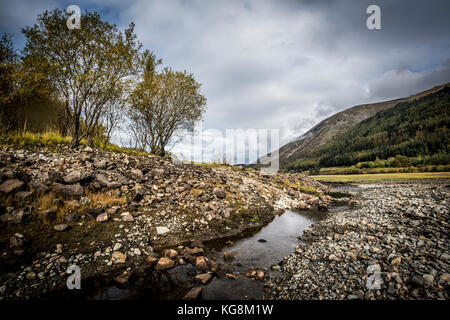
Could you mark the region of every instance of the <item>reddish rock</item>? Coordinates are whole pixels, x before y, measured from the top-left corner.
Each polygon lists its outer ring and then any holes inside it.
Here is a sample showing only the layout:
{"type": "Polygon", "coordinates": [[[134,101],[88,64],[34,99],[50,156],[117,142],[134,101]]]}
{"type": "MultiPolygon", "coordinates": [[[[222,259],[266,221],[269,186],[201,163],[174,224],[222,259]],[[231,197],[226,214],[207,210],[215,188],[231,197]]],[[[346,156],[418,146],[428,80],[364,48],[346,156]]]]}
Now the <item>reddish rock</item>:
{"type": "Polygon", "coordinates": [[[212,277],[212,275],[208,273],[202,273],[204,274],[199,274],[194,277],[195,280],[203,284],[208,284],[212,277]]]}
{"type": "Polygon", "coordinates": [[[155,265],[157,263],[158,259],[151,256],[149,256],[146,258],[146,262],[151,266],[155,265]]]}
{"type": "Polygon", "coordinates": [[[10,179],[8,180],[7,180],[0,185],[0,192],[7,194],[12,193],[18,190],[23,187],[24,183],[22,181],[15,179],[10,179]]]}
{"type": "Polygon", "coordinates": [[[177,251],[176,251],[173,249],[169,249],[164,251],[164,256],[169,258],[170,259],[175,259],[178,255],[177,251]]]}
{"type": "Polygon", "coordinates": [[[154,269],[159,271],[168,269],[173,268],[175,264],[174,261],[167,258],[165,257],[163,257],[159,259],[157,264],[154,269]]]}
{"type": "Polygon", "coordinates": [[[208,269],[208,267],[204,256],[198,256],[196,260],[196,268],[201,271],[207,271],[208,269]]]}
{"type": "Polygon", "coordinates": [[[227,272],[226,277],[230,279],[235,280],[238,278],[236,275],[229,273],[228,274],[227,272]]]}
{"type": "Polygon", "coordinates": [[[224,260],[227,261],[232,261],[234,259],[234,255],[233,254],[228,252],[224,252],[224,260]]]}

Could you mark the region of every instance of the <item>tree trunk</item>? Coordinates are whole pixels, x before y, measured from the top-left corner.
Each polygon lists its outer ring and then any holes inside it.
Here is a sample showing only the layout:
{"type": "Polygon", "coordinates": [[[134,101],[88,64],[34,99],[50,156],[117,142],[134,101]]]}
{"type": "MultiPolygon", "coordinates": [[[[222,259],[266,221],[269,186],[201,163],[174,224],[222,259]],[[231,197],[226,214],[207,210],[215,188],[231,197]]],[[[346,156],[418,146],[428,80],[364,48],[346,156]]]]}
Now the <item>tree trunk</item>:
{"type": "Polygon", "coordinates": [[[79,144],[79,137],[80,121],[78,117],[75,121],[74,130],[72,136],[71,148],[76,148],[79,144]]]}

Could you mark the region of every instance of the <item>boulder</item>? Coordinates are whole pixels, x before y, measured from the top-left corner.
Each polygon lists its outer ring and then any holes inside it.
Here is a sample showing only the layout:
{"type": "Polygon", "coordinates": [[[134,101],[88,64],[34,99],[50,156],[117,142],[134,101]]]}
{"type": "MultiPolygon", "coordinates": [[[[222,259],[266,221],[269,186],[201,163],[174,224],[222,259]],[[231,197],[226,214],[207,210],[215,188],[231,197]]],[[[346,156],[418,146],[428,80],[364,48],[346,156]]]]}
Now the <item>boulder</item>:
{"type": "Polygon", "coordinates": [[[83,197],[83,187],[79,184],[69,185],[65,185],[57,183],[55,183],[53,187],[53,191],[60,195],[65,197],[68,198],[77,198],[77,199],[81,198],[82,195],[83,197]]]}
{"type": "Polygon", "coordinates": [[[211,280],[212,276],[211,274],[207,273],[202,273],[204,274],[199,274],[194,277],[195,280],[201,283],[206,285],[211,280]]]}
{"type": "Polygon", "coordinates": [[[132,169],[131,172],[131,176],[136,180],[141,181],[143,177],[143,174],[141,170],[137,169],[132,169]]]}
{"type": "Polygon", "coordinates": [[[81,172],[77,170],[73,170],[63,177],[64,182],[68,184],[74,184],[80,182],[82,177],[81,172]]]}
{"type": "Polygon", "coordinates": [[[96,217],[96,221],[99,222],[104,222],[108,221],[108,216],[106,212],[100,214],[96,217]]]}
{"type": "Polygon", "coordinates": [[[170,228],[169,230],[168,228],[163,226],[158,226],[160,227],[156,227],[156,231],[158,235],[162,235],[166,233],[170,232],[170,228]]]}
{"type": "Polygon", "coordinates": [[[218,187],[217,187],[213,189],[213,192],[215,196],[221,199],[225,198],[226,197],[226,193],[222,188],[218,187]]]}
{"type": "Polygon", "coordinates": [[[107,161],[105,160],[95,160],[93,164],[95,168],[100,169],[106,169],[108,165],[107,161]]]}
{"type": "Polygon", "coordinates": [[[128,212],[125,212],[121,214],[122,218],[122,221],[129,222],[134,221],[134,217],[128,212]]]}
{"type": "Polygon", "coordinates": [[[112,257],[111,259],[114,264],[125,263],[127,256],[127,255],[119,251],[115,251],[114,253],[113,251],[112,257]]]}
{"type": "Polygon", "coordinates": [[[207,271],[208,269],[208,268],[205,257],[204,256],[200,256],[196,258],[196,266],[197,270],[202,271],[207,271]]]}
{"type": "Polygon", "coordinates": [[[103,175],[99,174],[96,175],[96,180],[99,184],[101,187],[105,187],[108,186],[109,182],[107,178],[103,175]]]}
{"type": "Polygon", "coordinates": [[[131,200],[134,201],[140,201],[143,197],[143,191],[141,187],[135,186],[137,187],[132,188],[130,191],[131,200]]]}
{"type": "Polygon", "coordinates": [[[175,264],[174,261],[168,258],[164,257],[163,257],[159,259],[154,269],[159,271],[168,269],[173,268],[175,264]]]}
{"type": "Polygon", "coordinates": [[[173,249],[167,249],[169,250],[165,250],[164,255],[166,257],[170,259],[175,259],[178,255],[177,251],[176,251],[173,249]]]}
{"type": "Polygon", "coordinates": [[[19,190],[20,189],[24,186],[24,182],[21,181],[17,179],[11,179],[4,181],[0,186],[0,192],[6,194],[13,193],[19,190]]]}
{"type": "Polygon", "coordinates": [[[227,261],[232,261],[234,259],[234,255],[233,254],[228,252],[224,252],[224,260],[227,261]]]}
{"type": "Polygon", "coordinates": [[[34,180],[30,182],[31,189],[37,193],[45,193],[48,189],[47,185],[46,185],[40,181],[36,180],[34,180]]]}
{"type": "Polygon", "coordinates": [[[69,226],[66,224],[58,224],[54,226],[54,230],[58,232],[62,232],[68,229],[69,226]]]}
{"type": "Polygon", "coordinates": [[[154,257],[150,256],[147,256],[146,261],[146,263],[150,265],[151,266],[155,265],[157,263],[158,259],[154,257]]]}

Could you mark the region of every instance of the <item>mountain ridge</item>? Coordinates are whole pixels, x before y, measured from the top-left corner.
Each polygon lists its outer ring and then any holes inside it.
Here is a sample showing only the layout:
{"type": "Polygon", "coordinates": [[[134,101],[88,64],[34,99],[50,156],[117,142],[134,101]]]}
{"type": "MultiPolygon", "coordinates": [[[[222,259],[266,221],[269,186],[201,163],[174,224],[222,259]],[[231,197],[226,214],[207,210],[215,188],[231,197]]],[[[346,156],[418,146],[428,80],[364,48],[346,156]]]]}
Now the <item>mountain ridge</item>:
{"type": "MultiPolygon", "coordinates": [[[[450,85],[450,81],[424,91],[402,98],[380,102],[357,105],[341,111],[321,121],[305,133],[293,141],[286,144],[280,148],[278,156],[281,167],[298,160],[307,159],[312,153],[333,140],[341,136],[341,135],[360,122],[373,116],[379,112],[393,107],[402,102],[410,102],[431,94],[440,90],[445,87],[450,85]]],[[[267,154],[257,160],[256,166],[261,166],[260,163],[266,163],[268,155],[267,154]]]]}

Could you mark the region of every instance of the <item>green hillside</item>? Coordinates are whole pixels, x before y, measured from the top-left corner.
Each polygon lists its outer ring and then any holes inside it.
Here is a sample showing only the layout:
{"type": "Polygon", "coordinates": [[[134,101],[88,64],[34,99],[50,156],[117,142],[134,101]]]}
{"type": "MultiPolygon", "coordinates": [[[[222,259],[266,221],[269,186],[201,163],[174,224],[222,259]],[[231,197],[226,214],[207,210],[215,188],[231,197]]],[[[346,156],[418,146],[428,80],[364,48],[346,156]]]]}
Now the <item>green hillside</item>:
{"type": "Polygon", "coordinates": [[[400,103],[391,108],[381,111],[357,124],[333,141],[313,152],[310,158],[289,163],[284,169],[297,171],[317,167],[351,166],[360,162],[374,161],[378,158],[385,159],[401,155],[407,157],[426,157],[440,164],[446,164],[450,160],[449,151],[450,143],[449,139],[450,109],[450,87],[446,86],[441,90],[414,101],[400,103]]]}

